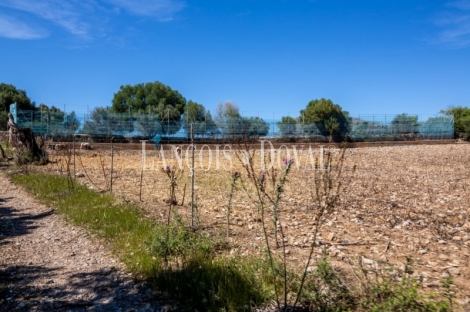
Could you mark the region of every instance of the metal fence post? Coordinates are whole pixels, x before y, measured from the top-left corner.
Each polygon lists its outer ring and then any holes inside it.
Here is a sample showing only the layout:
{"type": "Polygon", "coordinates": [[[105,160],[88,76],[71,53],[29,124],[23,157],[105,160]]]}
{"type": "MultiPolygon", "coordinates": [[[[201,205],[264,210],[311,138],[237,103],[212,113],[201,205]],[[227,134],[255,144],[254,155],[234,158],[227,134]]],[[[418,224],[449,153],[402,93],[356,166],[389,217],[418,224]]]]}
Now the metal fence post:
{"type": "Polygon", "coordinates": [[[74,175],[74,179],[76,176],[76,167],[75,152],[75,134],[73,134],[73,159],[74,175]]]}
{"type": "Polygon", "coordinates": [[[191,173],[191,226],[193,229],[194,225],[194,174],[195,176],[194,169],[194,152],[195,148],[194,143],[193,127],[193,123],[191,123],[190,132],[191,130],[191,138],[192,154],[191,173]]]}
{"type": "Polygon", "coordinates": [[[113,181],[113,160],[114,156],[113,149],[113,136],[111,139],[111,157],[110,174],[110,193],[112,193],[113,181]]]}

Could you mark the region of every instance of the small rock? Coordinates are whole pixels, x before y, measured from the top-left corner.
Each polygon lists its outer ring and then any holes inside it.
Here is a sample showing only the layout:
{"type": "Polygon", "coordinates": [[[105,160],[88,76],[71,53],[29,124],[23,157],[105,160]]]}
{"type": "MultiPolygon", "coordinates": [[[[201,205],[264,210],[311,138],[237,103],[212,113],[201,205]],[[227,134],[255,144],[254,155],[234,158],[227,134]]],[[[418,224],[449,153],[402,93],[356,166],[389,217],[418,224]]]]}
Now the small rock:
{"type": "Polygon", "coordinates": [[[462,239],[462,237],[458,236],[454,236],[452,239],[452,240],[457,241],[461,241],[462,239]]]}
{"type": "Polygon", "coordinates": [[[338,256],[341,252],[341,251],[333,247],[332,247],[329,252],[330,255],[334,256],[338,256]]]}
{"type": "Polygon", "coordinates": [[[335,233],[331,232],[333,233],[330,233],[327,237],[327,238],[329,241],[333,241],[335,238],[335,233]]]}
{"type": "Polygon", "coordinates": [[[460,270],[457,268],[451,268],[449,269],[448,270],[449,274],[454,277],[460,275],[460,270]]]}
{"type": "Polygon", "coordinates": [[[428,283],[424,286],[429,287],[431,288],[432,287],[439,287],[441,286],[439,281],[433,281],[429,283],[428,283]]]}
{"type": "Polygon", "coordinates": [[[428,251],[424,249],[421,250],[420,251],[419,249],[418,254],[422,255],[427,253],[428,251]]]}
{"type": "Polygon", "coordinates": [[[465,306],[470,304],[470,299],[468,298],[461,300],[457,300],[457,301],[461,306],[465,306]]]}
{"type": "Polygon", "coordinates": [[[375,269],[378,269],[379,267],[378,263],[377,262],[377,261],[370,259],[368,259],[364,257],[362,257],[362,263],[363,265],[367,265],[375,269]]]}
{"type": "Polygon", "coordinates": [[[438,256],[438,260],[439,259],[443,261],[447,261],[449,258],[447,255],[441,254],[438,256]]]}
{"type": "Polygon", "coordinates": [[[404,221],[401,226],[403,227],[407,227],[411,225],[411,221],[409,220],[405,221],[404,221]]]}

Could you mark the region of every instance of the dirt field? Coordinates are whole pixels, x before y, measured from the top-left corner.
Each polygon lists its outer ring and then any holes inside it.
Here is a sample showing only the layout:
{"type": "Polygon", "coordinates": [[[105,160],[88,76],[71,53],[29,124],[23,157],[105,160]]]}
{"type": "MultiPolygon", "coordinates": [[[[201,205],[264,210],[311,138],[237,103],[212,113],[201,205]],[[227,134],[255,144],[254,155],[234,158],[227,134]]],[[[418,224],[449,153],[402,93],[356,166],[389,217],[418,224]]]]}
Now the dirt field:
{"type": "MultiPolygon", "coordinates": [[[[421,279],[426,288],[432,290],[445,276],[452,276],[457,288],[459,301],[465,305],[470,301],[470,144],[391,146],[348,149],[342,178],[344,190],[339,207],[329,214],[318,239],[321,243],[317,256],[324,250],[330,255],[338,267],[356,263],[359,255],[381,263],[390,263],[402,269],[408,255],[413,257],[414,276],[421,279]]],[[[243,184],[238,180],[233,199],[230,232],[231,254],[251,254],[260,252],[265,248],[256,200],[246,194],[255,195],[234,149],[222,146],[218,150],[213,146],[195,151],[195,187],[200,225],[223,237],[226,232],[226,212],[231,182],[231,174],[236,171],[241,173],[243,184]]],[[[186,158],[186,149],[181,153],[170,151],[145,151],[145,170],[142,171],[143,157],[141,152],[116,148],[113,152],[112,192],[123,196],[122,200],[140,201],[149,217],[162,222],[167,215],[170,180],[162,170],[164,166],[183,168],[177,180],[176,196],[179,213],[189,219],[190,187],[190,157],[186,158]]],[[[284,158],[294,159],[280,206],[280,220],[285,229],[285,237],[290,265],[301,267],[305,264],[315,222],[311,209],[314,201],[312,161],[320,163],[320,147],[306,144],[303,147],[276,149],[274,167],[279,172],[284,166],[284,158]]],[[[111,154],[110,150],[77,151],[75,158],[75,171],[81,182],[93,189],[110,190],[111,154]]],[[[73,156],[67,157],[63,151],[50,156],[55,162],[46,170],[64,174],[68,163],[73,174],[73,156]]],[[[256,170],[267,174],[271,178],[272,170],[261,170],[261,151],[257,149],[254,159],[256,170]]],[[[274,235],[274,227],[270,221],[270,236],[274,235]]],[[[269,146],[266,146],[265,156],[269,154],[269,146]]],[[[336,170],[334,161],[332,168],[336,170]]]]}

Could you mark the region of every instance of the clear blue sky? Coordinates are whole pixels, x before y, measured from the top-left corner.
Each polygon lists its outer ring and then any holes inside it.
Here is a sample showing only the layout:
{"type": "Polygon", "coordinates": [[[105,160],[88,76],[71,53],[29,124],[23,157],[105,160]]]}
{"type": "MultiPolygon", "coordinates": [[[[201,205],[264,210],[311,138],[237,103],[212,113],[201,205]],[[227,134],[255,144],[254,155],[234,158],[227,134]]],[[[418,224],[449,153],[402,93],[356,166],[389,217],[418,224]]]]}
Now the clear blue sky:
{"type": "Polygon", "coordinates": [[[297,116],[310,100],[325,97],[340,105],[354,116],[359,114],[408,113],[433,114],[451,105],[470,106],[470,0],[437,1],[433,0],[215,0],[208,1],[176,0],[0,0],[0,82],[10,83],[27,91],[28,96],[38,104],[43,103],[82,113],[97,106],[108,106],[121,85],[160,81],[179,91],[186,99],[196,101],[212,111],[218,102],[230,100],[238,104],[244,115],[258,115],[269,118],[285,115],[297,116]]]}

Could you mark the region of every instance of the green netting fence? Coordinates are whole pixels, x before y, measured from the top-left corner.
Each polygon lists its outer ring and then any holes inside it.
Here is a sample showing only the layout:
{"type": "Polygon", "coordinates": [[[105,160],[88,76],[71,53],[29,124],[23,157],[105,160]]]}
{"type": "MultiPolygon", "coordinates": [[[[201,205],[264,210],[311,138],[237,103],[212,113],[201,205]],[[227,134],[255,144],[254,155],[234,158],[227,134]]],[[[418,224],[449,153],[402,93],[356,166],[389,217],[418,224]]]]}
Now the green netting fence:
{"type": "Polygon", "coordinates": [[[300,120],[294,123],[284,123],[278,120],[263,119],[258,117],[226,118],[217,122],[211,121],[187,122],[184,115],[178,120],[160,118],[156,115],[140,114],[119,114],[102,112],[101,114],[73,113],[67,114],[63,112],[11,110],[16,114],[15,118],[18,126],[32,128],[35,134],[47,137],[68,139],[74,134],[81,134],[96,140],[110,138],[159,140],[164,139],[187,139],[192,126],[195,139],[223,139],[240,138],[244,136],[275,138],[291,140],[304,139],[312,141],[326,141],[332,139],[336,141],[346,139],[359,142],[368,141],[426,139],[439,140],[450,139],[454,138],[454,121],[452,116],[444,115],[421,115],[402,114],[396,115],[388,114],[360,115],[347,118],[347,123],[341,127],[342,131],[330,131],[321,123],[305,123],[300,120]]]}

